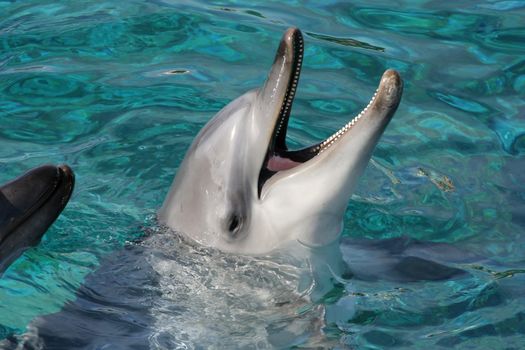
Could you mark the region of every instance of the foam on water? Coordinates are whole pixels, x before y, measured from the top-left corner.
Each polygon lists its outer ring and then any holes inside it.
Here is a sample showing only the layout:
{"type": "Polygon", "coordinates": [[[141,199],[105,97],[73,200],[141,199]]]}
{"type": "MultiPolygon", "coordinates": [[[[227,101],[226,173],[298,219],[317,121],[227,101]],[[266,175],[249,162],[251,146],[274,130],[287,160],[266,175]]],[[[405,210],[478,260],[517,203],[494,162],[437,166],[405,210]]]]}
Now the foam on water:
{"type": "Polygon", "coordinates": [[[224,254],[214,250],[197,247],[170,234],[152,236],[143,243],[154,250],[148,260],[159,276],[158,285],[160,296],[151,311],[156,321],[155,333],[151,337],[153,348],[220,348],[255,347],[259,348],[288,347],[294,345],[297,341],[321,332],[322,311],[309,300],[306,292],[298,290],[301,285],[301,275],[309,271],[278,258],[256,258],[242,257],[224,254]]]}

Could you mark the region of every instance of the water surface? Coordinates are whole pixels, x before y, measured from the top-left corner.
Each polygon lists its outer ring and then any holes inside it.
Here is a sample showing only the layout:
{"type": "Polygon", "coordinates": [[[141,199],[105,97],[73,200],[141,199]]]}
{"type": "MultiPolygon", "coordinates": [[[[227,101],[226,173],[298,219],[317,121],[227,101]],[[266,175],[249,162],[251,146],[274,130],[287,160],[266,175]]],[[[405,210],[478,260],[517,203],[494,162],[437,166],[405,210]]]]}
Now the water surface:
{"type": "Polygon", "coordinates": [[[324,1],[322,5],[307,1],[274,2],[198,1],[100,1],[62,2],[39,0],[30,2],[0,1],[0,178],[3,182],[41,163],[69,163],[77,173],[77,185],[71,202],[39,246],[26,252],[0,279],[0,338],[6,348],[25,341],[58,348],[205,347],[218,344],[250,347],[317,345],[359,348],[522,348],[525,343],[525,106],[525,5],[520,1],[401,1],[349,2],[324,1]],[[446,243],[477,258],[443,262],[467,272],[467,277],[431,281],[347,278],[334,284],[333,291],[317,302],[293,299],[294,283],[300,283],[295,270],[264,260],[235,257],[184,246],[175,238],[163,236],[162,244],[131,243],[156,229],[154,218],[185,151],[198,131],[226,102],[263,83],[282,33],[290,25],[303,29],[306,47],[303,72],[290,123],[289,142],[295,148],[328,137],[367,104],[384,69],[396,68],[405,80],[405,90],[401,106],[374,153],[374,158],[348,208],[344,231],[345,239],[409,237],[427,242],[446,243]],[[242,286],[226,296],[209,292],[213,286],[242,286]],[[235,305],[230,314],[219,314],[235,305]]]}

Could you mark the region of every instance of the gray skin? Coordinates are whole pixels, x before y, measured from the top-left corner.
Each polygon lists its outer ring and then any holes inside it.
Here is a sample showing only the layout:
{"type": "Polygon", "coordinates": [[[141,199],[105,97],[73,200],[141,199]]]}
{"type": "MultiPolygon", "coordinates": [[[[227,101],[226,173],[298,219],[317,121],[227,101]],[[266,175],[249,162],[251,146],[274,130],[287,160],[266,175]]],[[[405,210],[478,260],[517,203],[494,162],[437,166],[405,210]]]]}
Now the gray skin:
{"type": "Polygon", "coordinates": [[[66,165],[57,166],[45,165],[33,169],[0,187],[0,275],[9,267],[9,265],[27,249],[38,244],[46,231],[57,218],[68,202],[74,187],[74,175],[72,170],[66,165]]]}
{"type": "Polygon", "coordinates": [[[193,239],[201,244],[232,253],[247,254],[265,254],[296,242],[308,247],[323,247],[337,241],[341,231],[344,214],[351,196],[381,136],[394,114],[401,99],[403,84],[399,74],[393,70],[385,70],[376,92],[367,106],[352,120],[328,139],[300,150],[289,150],[286,144],[286,133],[303,57],[303,39],[299,29],[291,28],[284,33],[266,81],[262,87],[241,96],[222,109],[199,133],[184,158],[158,216],[160,223],[193,239]]]}

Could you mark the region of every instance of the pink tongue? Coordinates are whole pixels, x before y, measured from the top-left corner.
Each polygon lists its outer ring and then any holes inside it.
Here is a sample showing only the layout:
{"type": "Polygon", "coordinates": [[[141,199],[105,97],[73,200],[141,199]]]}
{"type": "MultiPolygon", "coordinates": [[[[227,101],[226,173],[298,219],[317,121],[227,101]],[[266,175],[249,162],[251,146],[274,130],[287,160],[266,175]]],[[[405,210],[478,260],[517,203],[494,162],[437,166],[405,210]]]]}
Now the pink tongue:
{"type": "Polygon", "coordinates": [[[272,171],[277,171],[286,170],[297,166],[302,163],[296,162],[295,162],[287,158],[283,158],[278,156],[272,156],[269,160],[267,166],[268,169],[272,171]]]}

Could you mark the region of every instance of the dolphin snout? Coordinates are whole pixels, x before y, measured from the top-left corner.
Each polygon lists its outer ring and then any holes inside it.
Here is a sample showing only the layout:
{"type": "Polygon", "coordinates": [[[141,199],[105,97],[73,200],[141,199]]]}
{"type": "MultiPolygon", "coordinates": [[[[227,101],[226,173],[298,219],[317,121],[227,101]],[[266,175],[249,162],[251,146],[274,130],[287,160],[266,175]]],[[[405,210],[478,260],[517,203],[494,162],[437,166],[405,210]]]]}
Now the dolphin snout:
{"type": "Polygon", "coordinates": [[[276,54],[275,58],[274,63],[284,59],[284,62],[288,64],[293,64],[294,55],[297,54],[295,46],[298,41],[302,42],[302,36],[301,31],[297,28],[291,26],[284,34],[281,41],[276,54]]]}
{"type": "Polygon", "coordinates": [[[400,102],[403,88],[403,82],[398,72],[392,69],[389,69],[384,72],[380,82],[378,90],[374,105],[375,108],[383,110],[388,109],[396,109],[400,102]]]}

